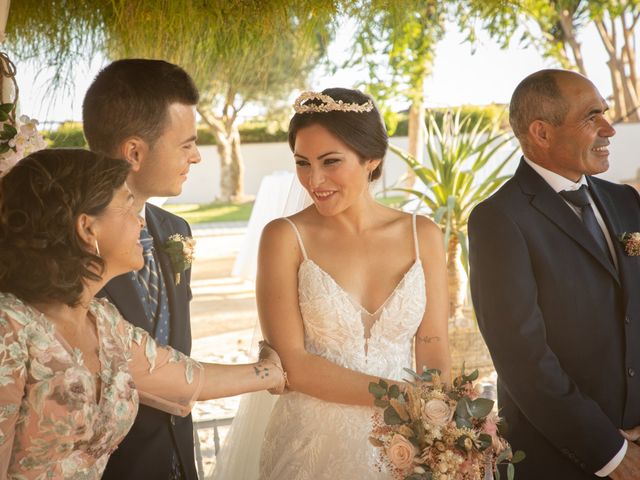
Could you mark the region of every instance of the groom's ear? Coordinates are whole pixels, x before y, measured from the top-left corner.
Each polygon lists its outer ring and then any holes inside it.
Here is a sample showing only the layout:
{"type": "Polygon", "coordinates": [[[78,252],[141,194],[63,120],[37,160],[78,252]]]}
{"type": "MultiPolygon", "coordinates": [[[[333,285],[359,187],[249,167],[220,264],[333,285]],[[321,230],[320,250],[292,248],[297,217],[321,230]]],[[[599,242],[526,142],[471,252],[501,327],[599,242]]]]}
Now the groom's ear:
{"type": "Polygon", "coordinates": [[[131,164],[131,168],[133,172],[137,172],[140,168],[149,151],[149,147],[146,141],[145,141],[139,137],[130,137],[123,141],[120,148],[120,158],[122,158],[131,164]]]}
{"type": "Polygon", "coordinates": [[[531,142],[536,146],[544,148],[548,148],[550,140],[551,133],[551,124],[542,120],[534,120],[529,126],[528,132],[531,142]]]}

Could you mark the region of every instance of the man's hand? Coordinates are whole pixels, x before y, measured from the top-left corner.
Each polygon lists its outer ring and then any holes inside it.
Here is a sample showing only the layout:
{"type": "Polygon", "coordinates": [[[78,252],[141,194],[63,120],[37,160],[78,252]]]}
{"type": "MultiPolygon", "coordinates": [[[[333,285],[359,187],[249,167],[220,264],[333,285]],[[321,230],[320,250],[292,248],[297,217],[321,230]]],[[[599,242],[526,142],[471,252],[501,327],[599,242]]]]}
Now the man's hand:
{"type": "MultiPolygon", "coordinates": [[[[628,441],[627,451],[621,463],[609,476],[614,480],[631,480],[640,478],[640,447],[632,441],[628,441]]],[[[640,431],[639,426],[624,433],[633,432],[637,432],[640,436],[640,431]]]]}
{"type": "Polygon", "coordinates": [[[626,430],[619,430],[622,434],[628,441],[637,443],[640,438],[640,426],[639,426],[634,427],[634,428],[626,430]]]}

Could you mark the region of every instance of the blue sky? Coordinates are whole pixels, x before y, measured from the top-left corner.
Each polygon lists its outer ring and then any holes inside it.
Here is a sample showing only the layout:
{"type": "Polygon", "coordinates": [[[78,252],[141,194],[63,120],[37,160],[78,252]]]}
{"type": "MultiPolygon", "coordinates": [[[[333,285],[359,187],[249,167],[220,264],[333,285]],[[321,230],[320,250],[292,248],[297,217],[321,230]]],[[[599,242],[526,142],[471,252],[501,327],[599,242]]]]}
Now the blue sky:
{"type": "MultiPolygon", "coordinates": [[[[507,103],[513,90],[520,80],[530,73],[539,69],[554,66],[552,60],[544,60],[539,53],[531,49],[525,50],[514,43],[509,49],[503,49],[481,32],[475,48],[464,42],[464,35],[451,24],[444,39],[439,43],[432,75],[426,83],[427,105],[436,107],[469,104],[507,103]]],[[[21,112],[42,121],[80,120],[82,98],[93,77],[105,62],[104,58],[96,58],[90,65],[78,65],[73,90],[63,93],[52,92],[46,87],[50,73],[46,71],[38,73],[38,68],[32,64],[18,64],[18,81],[20,89],[21,112]]],[[[606,63],[606,55],[594,27],[590,25],[579,39],[582,43],[588,74],[605,98],[611,94],[611,84],[606,63]]],[[[362,70],[339,71],[332,76],[316,75],[312,82],[312,87],[317,90],[331,86],[351,87],[365,80],[362,70]]],[[[334,60],[341,60],[344,56],[341,46],[348,42],[353,29],[347,23],[328,52],[334,60]]]]}

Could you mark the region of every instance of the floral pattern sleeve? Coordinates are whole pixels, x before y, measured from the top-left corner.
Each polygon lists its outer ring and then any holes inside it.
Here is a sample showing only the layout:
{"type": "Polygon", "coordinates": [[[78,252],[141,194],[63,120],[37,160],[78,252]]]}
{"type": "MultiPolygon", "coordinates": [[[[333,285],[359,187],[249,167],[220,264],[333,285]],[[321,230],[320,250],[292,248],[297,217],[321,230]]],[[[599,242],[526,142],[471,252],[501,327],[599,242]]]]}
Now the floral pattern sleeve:
{"type": "Polygon", "coordinates": [[[19,416],[20,407],[25,391],[25,387],[27,350],[22,337],[14,326],[20,323],[20,318],[18,314],[7,308],[0,301],[0,478],[6,478],[10,463],[15,435],[15,426],[19,416]]]}
{"type": "Polygon", "coordinates": [[[129,370],[138,392],[141,403],[172,414],[182,416],[188,415],[198,398],[203,385],[204,370],[201,364],[169,346],[158,346],[152,337],[144,330],[134,326],[122,318],[114,306],[108,303],[107,312],[113,319],[112,324],[114,329],[125,344],[125,350],[128,354],[128,362],[129,370]]]}

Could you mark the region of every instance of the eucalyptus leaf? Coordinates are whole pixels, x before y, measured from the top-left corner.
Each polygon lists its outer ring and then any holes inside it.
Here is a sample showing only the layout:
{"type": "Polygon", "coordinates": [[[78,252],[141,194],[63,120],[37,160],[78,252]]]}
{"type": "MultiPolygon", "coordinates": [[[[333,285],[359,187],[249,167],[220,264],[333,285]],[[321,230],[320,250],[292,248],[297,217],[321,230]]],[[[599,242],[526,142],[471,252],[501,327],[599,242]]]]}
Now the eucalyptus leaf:
{"type": "Polygon", "coordinates": [[[512,462],[507,465],[507,474],[508,480],[513,480],[515,477],[515,468],[512,462]]]}
{"type": "Polygon", "coordinates": [[[391,398],[398,398],[400,395],[400,391],[399,387],[395,384],[392,384],[388,391],[388,396],[391,398]]]}
{"type": "Polygon", "coordinates": [[[381,399],[385,394],[386,396],[387,391],[377,383],[373,382],[370,382],[369,385],[368,389],[371,394],[377,399],[381,399]]]}
{"type": "Polygon", "coordinates": [[[405,423],[400,417],[396,411],[393,407],[389,406],[384,411],[384,422],[388,425],[400,425],[405,423]]]}
{"type": "Polygon", "coordinates": [[[473,417],[479,419],[486,417],[491,411],[494,405],[494,401],[484,398],[478,398],[470,402],[469,409],[473,417]]]}
{"type": "Polygon", "coordinates": [[[520,450],[517,450],[513,455],[511,462],[515,464],[520,462],[526,458],[526,455],[524,451],[520,450]]]}

